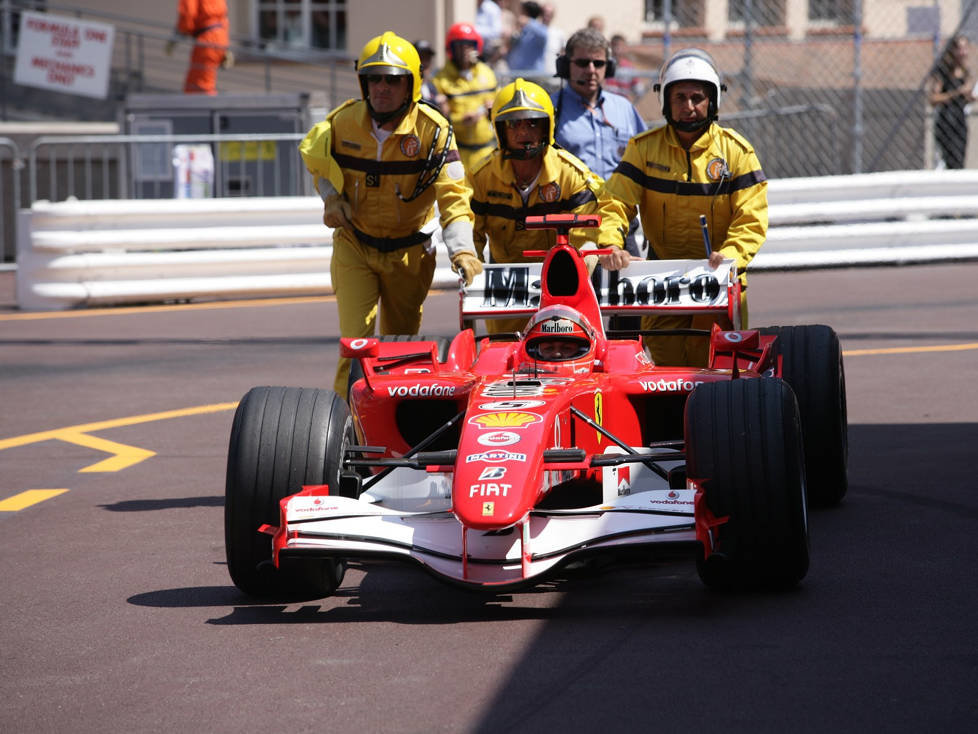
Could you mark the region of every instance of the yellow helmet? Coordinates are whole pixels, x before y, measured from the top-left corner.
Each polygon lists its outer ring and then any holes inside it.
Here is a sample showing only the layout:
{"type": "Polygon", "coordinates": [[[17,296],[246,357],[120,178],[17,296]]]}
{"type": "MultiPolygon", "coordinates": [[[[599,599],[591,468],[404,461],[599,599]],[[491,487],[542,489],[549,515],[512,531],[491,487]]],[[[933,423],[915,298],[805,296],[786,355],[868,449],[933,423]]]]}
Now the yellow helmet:
{"type": "Polygon", "coordinates": [[[550,97],[540,85],[518,78],[498,91],[492,107],[492,119],[500,151],[506,151],[506,138],[503,127],[507,121],[522,119],[547,118],[547,127],[543,138],[545,142],[534,155],[540,152],[545,146],[554,144],[554,109],[550,97]]]}
{"type": "Polygon", "coordinates": [[[412,99],[415,103],[420,100],[422,87],[420,58],[414,45],[389,30],[381,35],[373,38],[366,43],[361,52],[356,66],[362,92],[363,99],[367,100],[367,87],[366,76],[375,74],[384,75],[409,75],[413,76],[412,99]]]}

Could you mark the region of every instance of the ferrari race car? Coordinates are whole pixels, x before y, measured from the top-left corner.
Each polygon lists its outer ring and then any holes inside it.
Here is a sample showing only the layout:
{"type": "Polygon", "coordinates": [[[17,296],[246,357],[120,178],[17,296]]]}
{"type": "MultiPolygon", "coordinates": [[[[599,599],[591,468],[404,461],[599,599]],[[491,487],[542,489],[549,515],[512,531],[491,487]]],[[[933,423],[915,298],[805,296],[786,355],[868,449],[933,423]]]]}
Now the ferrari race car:
{"type": "Polygon", "coordinates": [[[479,338],[467,327],[450,340],[419,337],[341,339],[341,353],[358,364],[348,403],[329,389],[257,386],[245,395],[234,416],[227,467],[225,521],[227,560],[232,581],[248,595],[314,598],[329,595],[341,581],[348,561],[412,561],[445,581],[498,591],[532,583],[591,557],[679,552],[694,560],[703,583],[714,588],[788,588],[806,576],[809,560],[807,506],[838,504],[847,489],[847,437],[845,383],[839,340],[831,328],[819,325],[739,330],[739,285],[731,260],[715,271],[704,261],[636,261],[595,290],[584,256],[566,243],[570,226],[594,225],[596,218],[550,215],[528,218],[526,226],[558,229],[557,241],[541,263],[490,265],[461,295],[461,320],[526,317],[522,332],[479,338]],[[735,329],[695,333],[710,344],[708,369],[652,364],[637,333],[610,338],[603,325],[605,315],[661,313],[726,313],[735,329]]]}

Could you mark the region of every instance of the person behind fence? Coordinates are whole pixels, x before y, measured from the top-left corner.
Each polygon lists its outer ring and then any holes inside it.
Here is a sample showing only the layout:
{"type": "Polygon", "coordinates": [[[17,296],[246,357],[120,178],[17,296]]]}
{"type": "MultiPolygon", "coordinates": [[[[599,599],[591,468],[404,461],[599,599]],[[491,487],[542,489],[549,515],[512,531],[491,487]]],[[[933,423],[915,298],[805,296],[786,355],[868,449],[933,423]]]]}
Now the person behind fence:
{"type": "MultiPolygon", "coordinates": [[[[229,50],[229,26],[226,0],[179,0],[176,34],[193,37],[194,43],[184,85],[184,93],[217,95],[216,81],[219,67],[229,68],[233,63],[233,56],[229,50]]],[[[168,55],[173,53],[176,41],[170,40],[165,49],[168,55]]]]}
{"type": "MultiPolygon", "coordinates": [[[[606,184],[606,189],[622,206],[621,216],[627,221],[638,210],[655,258],[664,259],[704,259],[707,248],[700,223],[700,214],[706,217],[710,239],[708,263],[716,269],[725,258],[734,260],[743,290],[741,303],[742,325],[747,327],[746,268],[765,240],[768,223],[767,180],[751,144],[741,135],[716,123],[724,87],[714,60],[701,49],[687,49],[678,52],[662,66],[656,87],[667,125],[635,136],[628,144],[621,162],[606,184]]],[[[709,341],[701,336],[645,336],[645,342],[654,362],[666,365],[707,366],[709,341]]],[[[667,315],[643,318],[643,329],[709,329],[714,321],[729,328],[727,317],[667,315]]]]}
{"type": "Polygon", "coordinates": [[[473,25],[466,23],[456,23],[446,33],[446,51],[448,60],[435,76],[433,82],[437,90],[444,98],[448,116],[454,127],[461,159],[467,169],[487,155],[493,148],[493,138],[489,115],[497,87],[496,77],[492,69],[478,58],[483,50],[483,40],[473,25]]]}
{"type": "MultiPolygon", "coordinates": [[[[499,148],[468,173],[473,190],[472,207],[475,216],[474,238],[477,251],[482,257],[487,241],[491,263],[529,262],[523,251],[549,249],[557,242],[554,230],[524,228],[526,216],[563,213],[604,214],[615,206],[602,191],[602,182],[579,159],[554,145],[553,107],[547,91],[535,84],[518,78],[498,91],[492,109],[492,118],[499,148]]],[[[622,248],[623,234],[617,227],[617,218],[613,215],[603,218],[599,229],[575,229],[571,231],[571,244],[580,248],[590,241],[600,247],[612,247],[615,251],[599,258],[603,267],[612,271],[624,267],[631,260],[622,248]]],[[[526,319],[487,320],[489,333],[513,332],[522,329],[526,319]]]]}
{"type": "Polygon", "coordinates": [[[966,106],[975,100],[973,90],[975,82],[967,65],[969,42],[966,36],[956,35],[949,40],[928,81],[929,102],[935,109],[934,131],[935,139],[946,168],[951,169],[964,169],[967,145],[968,129],[966,106]]]}
{"type": "MultiPolygon", "coordinates": [[[[422,306],[432,281],[436,263],[434,248],[422,227],[432,218],[437,201],[443,236],[454,269],[468,282],[483,269],[473,247],[471,196],[449,121],[433,106],[421,102],[420,59],[413,45],[389,30],[365,43],[356,67],[363,99],[346,101],[308,132],[299,149],[324,204],[324,225],[334,228],[330,275],[337,302],[341,337],[366,337],[374,334],[379,304],[381,334],[417,334],[422,320],[422,306]]],[[[346,396],[350,360],[340,359],[333,388],[338,394],[346,396]]]]}
{"type": "Polygon", "coordinates": [[[620,34],[613,34],[610,40],[611,51],[609,56],[614,58],[618,73],[615,77],[606,79],[606,88],[625,97],[633,103],[643,95],[645,88],[642,78],[634,73],[638,71],[636,64],[628,57],[625,37],[620,34]]]}

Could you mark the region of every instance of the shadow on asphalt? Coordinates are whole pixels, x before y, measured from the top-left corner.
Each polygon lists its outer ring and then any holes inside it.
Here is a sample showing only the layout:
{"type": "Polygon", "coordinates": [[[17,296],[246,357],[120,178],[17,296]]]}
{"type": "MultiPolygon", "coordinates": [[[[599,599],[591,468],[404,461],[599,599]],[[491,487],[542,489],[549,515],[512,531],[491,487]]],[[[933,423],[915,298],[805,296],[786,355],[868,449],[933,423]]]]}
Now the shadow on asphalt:
{"type": "MultiPolygon", "coordinates": [[[[978,496],[974,491],[970,457],[978,440],[978,423],[850,426],[850,490],[841,507],[811,512],[812,570],[797,590],[785,593],[716,594],[703,589],[691,560],[643,561],[614,566],[565,569],[559,576],[536,586],[505,594],[487,594],[442,584],[410,564],[363,565],[352,563],[342,587],[331,597],[320,600],[277,600],[272,603],[251,599],[231,585],[152,590],[129,598],[130,604],[160,608],[199,607],[228,614],[200,620],[212,625],[377,622],[426,625],[516,619],[557,620],[736,616],[771,607],[797,613],[814,599],[832,604],[851,597],[853,588],[866,589],[896,575],[902,585],[919,573],[916,583],[938,587],[945,580],[959,589],[960,579],[970,574],[970,527],[978,516],[978,496]],[[938,576],[919,567],[921,557],[942,570],[938,576]],[[893,553],[901,548],[913,550],[913,559],[893,553]]],[[[192,506],[220,506],[220,496],[169,500],[121,502],[104,507],[112,511],[142,511],[192,506]]]]}
{"type": "Polygon", "coordinates": [[[200,620],[209,625],[260,625],[382,622],[413,625],[436,625],[469,622],[528,620],[644,619],[650,615],[672,618],[717,613],[717,609],[739,605],[746,600],[789,599],[806,595],[804,587],[789,592],[726,594],[708,592],[701,584],[691,560],[660,563],[630,563],[599,571],[580,569],[516,592],[497,594],[460,589],[437,581],[418,569],[402,564],[369,567],[367,573],[350,578],[356,571],[351,568],[345,584],[327,599],[265,602],[248,597],[231,585],[167,589],[135,595],[127,600],[130,604],[160,608],[230,608],[226,615],[200,620]]]}
{"type": "Polygon", "coordinates": [[[114,512],[141,512],[171,509],[202,507],[224,507],[224,496],[205,496],[203,497],[171,498],[163,499],[126,500],[98,506],[103,509],[114,512]]]}

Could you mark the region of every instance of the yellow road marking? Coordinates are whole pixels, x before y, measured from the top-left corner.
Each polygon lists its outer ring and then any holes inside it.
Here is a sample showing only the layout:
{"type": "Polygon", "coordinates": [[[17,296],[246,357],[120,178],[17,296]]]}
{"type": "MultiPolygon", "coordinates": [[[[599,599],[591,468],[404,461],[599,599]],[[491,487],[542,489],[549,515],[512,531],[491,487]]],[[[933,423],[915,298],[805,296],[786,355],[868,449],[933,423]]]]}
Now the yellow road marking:
{"type": "Polygon", "coordinates": [[[112,457],[80,469],[80,473],[99,472],[115,472],[133,465],[153,456],[156,452],[127,445],[83,433],[62,432],[57,435],[57,439],[112,454],[112,457]]]}
{"type": "Polygon", "coordinates": [[[113,456],[83,468],[78,472],[115,472],[133,465],[155,455],[155,452],[89,435],[90,433],[107,429],[181,417],[232,410],[237,406],[237,402],[208,405],[96,422],[18,436],[0,440],[0,450],[28,445],[49,440],[59,440],[109,453],[113,456]]]}
{"type": "Polygon", "coordinates": [[[35,489],[24,491],[16,495],[0,501],[0,512],[13,512],[18,511],[69,491],[68,489],[35,489]]]}
{"type": "Polygon", "coordinates": [[[184,304],[177,304],[154,306],[91,308],[89,309],[49,312],[12,313],[0,314],[0,321],[38,320],[94,316],[117,315],[139,313],[168,312],[186,310],[210,310],[230,308],[286,305],[312,303],[322,303],[335,301],[335,296],[304,297],[254,299],[184,304]]]}
{"type": "Polygon", "coordinates": [[[958,344],[931,346],[909,347],[880,348],[876,349],[844,350],[843,355],[847,357],[852,356],[916,353],[946,351],[962,351],[978,349],[978,343],[967,343],[965,344],[958,344]]]}

